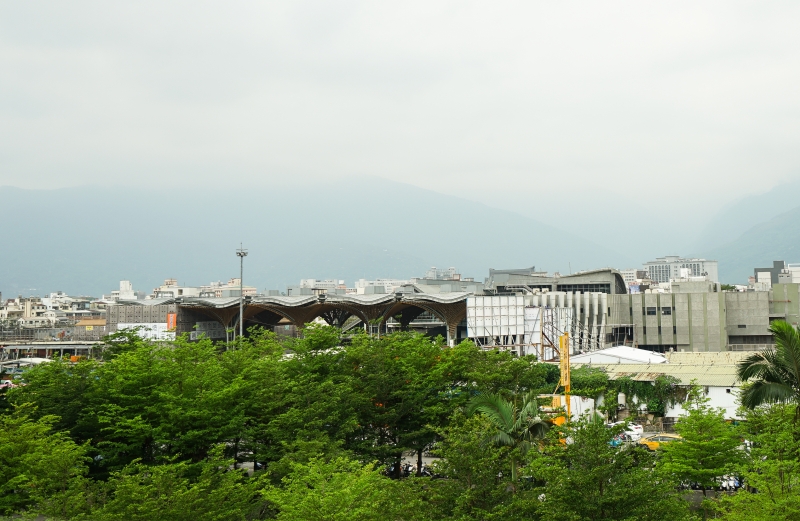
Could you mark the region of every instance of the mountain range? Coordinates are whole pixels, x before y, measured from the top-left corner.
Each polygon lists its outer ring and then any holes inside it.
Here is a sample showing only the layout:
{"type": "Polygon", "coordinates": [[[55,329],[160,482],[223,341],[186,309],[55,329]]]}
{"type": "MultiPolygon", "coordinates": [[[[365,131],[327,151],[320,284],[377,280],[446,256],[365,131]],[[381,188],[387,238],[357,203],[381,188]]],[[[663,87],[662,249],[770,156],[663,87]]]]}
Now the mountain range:
{"type": "MultiPolygon", "coordinates": [[[[167,278],[177,278],[181,284],[197,285],[238,276],[239,267],[235,249],[241,244],[250,251],[245,261],[245,283],[263,289],[282,289],[302,278],[343,279],[350,284],[360,278],[407,278],[423,275],[427,268],[456,266],[461,274],[482,280],[491,268],[531,267],[564,273],[607,266],[622,268],[640,265],[654,256],[653,246],[626,236],[623,223],[600,217],[610,209],[594,208],[599,217],[586,218],[587,228],[596,230],[595,236],[559,228],[559,220],[550,223],[510,210],[373,177],[310,185],[285,184],[243,190],[196,186],[179,190],[92,186],[50,190],[31,190],[0,186],[0,210],[3,216],[0,290],[8,297],[61,290],[71,294],[103,295],[118,287],[119,280],[131,280],[137,290],[149,291],[167,278]]],[[[682,253],[675,248],[688,248],[687,252],[719,261],[722,282],[744,282],[755,265],[770,265],[772,260],[800,261],[798,230],[800,182],[733,202],[717,214],[690,248],[671,239],[661,245],[660,255],[682,253]]]]}

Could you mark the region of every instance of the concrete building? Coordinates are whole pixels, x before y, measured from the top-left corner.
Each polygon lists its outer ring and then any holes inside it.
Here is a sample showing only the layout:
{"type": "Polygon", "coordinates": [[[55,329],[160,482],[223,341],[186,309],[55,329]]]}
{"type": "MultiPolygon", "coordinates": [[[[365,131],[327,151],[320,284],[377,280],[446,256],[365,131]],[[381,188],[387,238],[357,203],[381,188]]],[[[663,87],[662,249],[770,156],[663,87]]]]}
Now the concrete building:
{"type": "Polygon", "coordinates": [[[141,291],[135,291],[131,282],[126,280],[119,282],[119,290],[113,290],[109,296],[103,295],[102,300],[107,302],[111,301],[115,302],[121,300],[136,300],[145,298],[145,293],[141,291]]]}
{"type": "Polygon", "coordinates": [[[107,331],[112,332],[119,330],[140,327],[146,332],[145,338],[164,337],[165,333],[174,328],[177,317],[177,299],[146,299],[133,301],[121,301],[117,304],[109,306],[107,316],[107,331]]]}
{"type": "Polygon", "coordinates": [[[790,264],[786,263],[783,271],[779,274],[778,281],[780,283],[800,283],[800,264],[790,264]]]}
{"type": "Polygon", "coordinates": [[[383,288],[383,292],[387,294],[394,293],[399,288],[406,285],[411,284],[411,280],[391,279],[381,279],[371,280],[359,279],[354,285],[356,294],[368,294],[369,292],[368,288],[376,288],[378,287],[383,288]]]}
{"type": "Polygon", "coordinates": [[[754,268],[754,276],[755,282],[765,283],[769,288],[772,284],[776,284],[780,282],[780,276],[786,268],[786,263],[783,261],[773,261],[773,266],[770,268],[754,268]]]}
{"type": "Polygon", "coordinates": [[[49,310],[42,302],[41,297],[25,297],[19,296],[14,299],[8,299],[0,308],[0,320],[7,322],[25,324],[25,327],[37,327],[46,323],[34,319],[43,318],[44,313],[49,310]],[[25,322],[18,322],[24,318],[25,322]]]}
{"type": "MultiPolygon", "coordinates": [[[[718,282],[714,282],[704,276],[694,277],[683,274],[681,277],[672,279],[667,283],[658,284],[667,292],[672,293],[704,293],[717,292],[721,291],[721,286],[718,282]]],[[[685,268],[680,271],[688,271],[685,268]]]]}
{"type": "Polygon", "coordinates": [[[48,310],[65,311],[88,311],[92,308],[91,303],[95,300],[91,297],[81,296],[70,296],[60,291],[48,294],[48,296],[41,298],[41,302],[48,310]]]}
{"type": "Polygon", "coordinates": [[[455,267],[451,267],[446,269],[439,269],[435,267],[431,267],[426,273],[424,277],[425,279],[440,280],[460,280],[461,276],[458,271],[455,267]]]}
{"type": "Polygon", "coordinates": [[[54,322],[53,317],[37,316],[33,316],[29,317],[25,317],[17,319],[17,325],[22,328],[44,328],[53,326],[54,322]]]}
{"type": "Polygon", "coordinates": [[[718,285],[702,284],[706,291],[683,292],[653,293],[609,296],[610,311],[606,343],[623,343],[658,352],[679,351],[735,351],[760,349],[774,342],[768,327],[773,320],[784,320],[796,325],[800,322],[799,284],[776,284],[768,291],[718,291],[718,285]]]}
{"type": "Polygon", "coordinates": [[[790,264],[783,261],[773,261],[773,266],[770,268],[754,268],[753,287],[757,290],[769,289],[773,284],[784,283],[800,283],[800,264],[790,264]]]}
{"type": "Polygon", "coordinates": [[[177,279],[171,278],[165,280],[164,284],[154,289],[151,296],[154,299],[172,298],[181,297],[199,297],[201,293],[201,288],[197,287],[179,286],[177,279]]]}
{"type": "Polygon", "coordinates": [[[345,280],[338,280],[328,279],[324,280],[312,279],[301,279],[299,288],[308,288],[313,290],[324,291],[340,289],[346,290],[345,280]]]}
{"type": "Polygon", "coordinates": [[[680,277],[680,269],[685,268],[690,270],[689,275],[694,277],[699,276],[704,276],[713,282],[719,282],[717,261],[703,259],[689,258],[682,258],[678,256],[665,256],[644,264],[645,269],[648,273],[649,278],[658,283],[666,283],[671,279],[680,277]]]}
{"type": "Polygon", "coordinates": [[[577,353],[605,348],[609,311],[608,300],[611,295],[627,294],[627,287],[620,273],[612,269],[593,270],[564,276],[538,271],[533,267],[523,269],[491,270],[484,287],[483,295],[476,293],[467,299],[467,333],[478,346],[506,348],[519,355],[535,354],[544,361],[558,358],[559,338],[567,332],[571,353],[577,353]]]}
{"type": "Polygon", "coordinates": [[[614,269],[608,268],[579,272],[568,275],[561,275],[557,273],[551,275],[546,272],[536,271],[535,267],[520,269],[489,270],[489,275],[484,284],[486,293],[498,294],[537,290],[551,292],[561,292],[578,293],[592,292],[610,294],[628,294],[627,285],[620,272],[614,269]]]}
{"type": "Polygon", "coordinates": [[[225,283],[218,281],[200,287],[199,297],[213,297],[217,298],[234,297],[239,297],[241,292],[245,297],[258,295],[255,287],[246,285],[242,286],[240,291],[241,278],[235,277],[230,279],[225,283]]]}
{"type": "Polygon", "coordinates": [[[632,268],[627,269],[619,270],[625,282],[628,286],[635,283],[640,280],[648,278],[648,274],[647,270],[632,268]]]}

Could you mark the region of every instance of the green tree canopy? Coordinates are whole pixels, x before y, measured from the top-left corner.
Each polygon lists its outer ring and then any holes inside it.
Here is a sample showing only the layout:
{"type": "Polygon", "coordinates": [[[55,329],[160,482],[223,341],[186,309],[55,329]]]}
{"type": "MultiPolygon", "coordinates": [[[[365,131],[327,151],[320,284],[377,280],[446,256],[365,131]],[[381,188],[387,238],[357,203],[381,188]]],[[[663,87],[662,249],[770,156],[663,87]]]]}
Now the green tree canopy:
{"type": "Polygon", "coordinates": [[[543,439],[552,424],[540,410],[536,396],[532,391],[522,396],[515,397],[511,400],[507,400],[500,395],[480,393],[470,400],[467,411],[471,414],[479,411],[487,418],[494,428],[484,440],[484,444],[508,447],[512,448],[511,465],[510,472],[512,483],[517,481],[518,464],[519,458],[524,457],[537,441],[543,439]]]}
{"type": "Polygon", "coordinates": [[[292,472],[284,478],[281,486],[268,486],[262,493],[276,512],[276,519],[283,521],[396,521],[409,519],[419,507],[414,499],[406,496],[400,484],[381,475],[372,464],[363,465],[355,461],[340,457],[329,461],[317,457],[304,464],[296,463],[292,465],[292,472]]]}
{"type": "Polygon", "coordinates": [[[744,481],[745,486],[732,495],[722,495],[717,502],[711,503],[719,518],[731,521],[794,520],[800,519],[800,442],[795,434],[794,405],[774,404],[769,406],[743,410],[746,419],[739,427],[740,434],[749,446],[748,454],[737,473],[744,481]]]}
{"type": "Polygon", "coordinates": [[[703,491],[718,486],[722,477],[736,472],[744,457],[744,452],[741,447],[742,443],[738,432],[725,421],[724,410],[708,407],[708,401],[699,386],[693,384],[690,389],[688,400],[684,406],[689,414],[681,417],[675,426],[675,430],[684,439],[666,444],[661,450],[661,464],[664,471],[672,475],[679,481],[695,483],[702,487],[703,491]]]}
{"type": "Polygon", "coordinates": [[[792,402],[796,405],[798,418],[800,415],[800,330],[783,321],[771,322],[770,329],[775,339],[775,347],[756,352],[741,361],[738,368],[738,376],[741,382],[751,382],[742,391],[740,398],[743,406],[753,409],[763,404],[792,402]]]}
{"type": "Polygon", "coordinates": [[[610,441],[622,428],[609,429],[601,420],[585,418],[560,431],[552,430],[551,439],[543,455],[533,459],[524,471],[544,484],[537,488],[538,504],[535,508],[541,519],[557,521],[596,520],[659,520],[679,520],[688,518],[687,504],[679,499],[675,493],[677,482],[657,470],[653,456],[637,446],[612,447],[610,441]]]}
{"type": "Polygon", "coordinates": [[[59,420],[53,416],[44,416],[35,420],[31,418],[32,408],[23,406],[16,409],[13,413],[0,416],[0,515],[10,515],[32,509],[45,514],[66,518],[82,511],[86,484],[84,477],[88,470],[85,449],[70,439],[65,432],[53,432],[53,425],[59,420]]]}

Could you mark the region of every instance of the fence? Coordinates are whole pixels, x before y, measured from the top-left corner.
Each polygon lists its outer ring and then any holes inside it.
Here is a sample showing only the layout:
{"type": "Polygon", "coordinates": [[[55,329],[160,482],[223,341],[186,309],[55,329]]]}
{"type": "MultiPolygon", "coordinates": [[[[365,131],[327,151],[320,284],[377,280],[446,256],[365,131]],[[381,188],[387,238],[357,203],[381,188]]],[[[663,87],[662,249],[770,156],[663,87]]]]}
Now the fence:
{"type": "Polygon", "coordinates": [[[108,326],[95,326],[90,331],[83,327],[47,328],[18,329],[10,330],[0,330],[0,342],[37,341],[47,341],[51,342],[64,341],[101,341],[108,333],[108,326]]]}
{"type": "Polygon", "coordinates": [[[760,351],[774,346],[774,344],[730,344],[727,346],[729,351],[760,351]]]}

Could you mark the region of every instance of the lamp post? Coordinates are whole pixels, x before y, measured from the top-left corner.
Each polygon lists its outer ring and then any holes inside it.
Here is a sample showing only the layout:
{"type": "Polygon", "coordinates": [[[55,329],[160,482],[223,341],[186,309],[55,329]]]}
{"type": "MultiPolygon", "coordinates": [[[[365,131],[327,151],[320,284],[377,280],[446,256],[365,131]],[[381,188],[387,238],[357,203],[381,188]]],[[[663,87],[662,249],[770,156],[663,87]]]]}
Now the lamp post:
{"type": "Polygon", "coordinates": [[[240,242],[240,248],[236,251],[236,255],[240,258],[240,314],[239,318],[240,326],[240,337],[244,336],[243,335],[243,261],[244,257],[248,254],[247,250],[242,248],[242,244],[240,242]]]}

